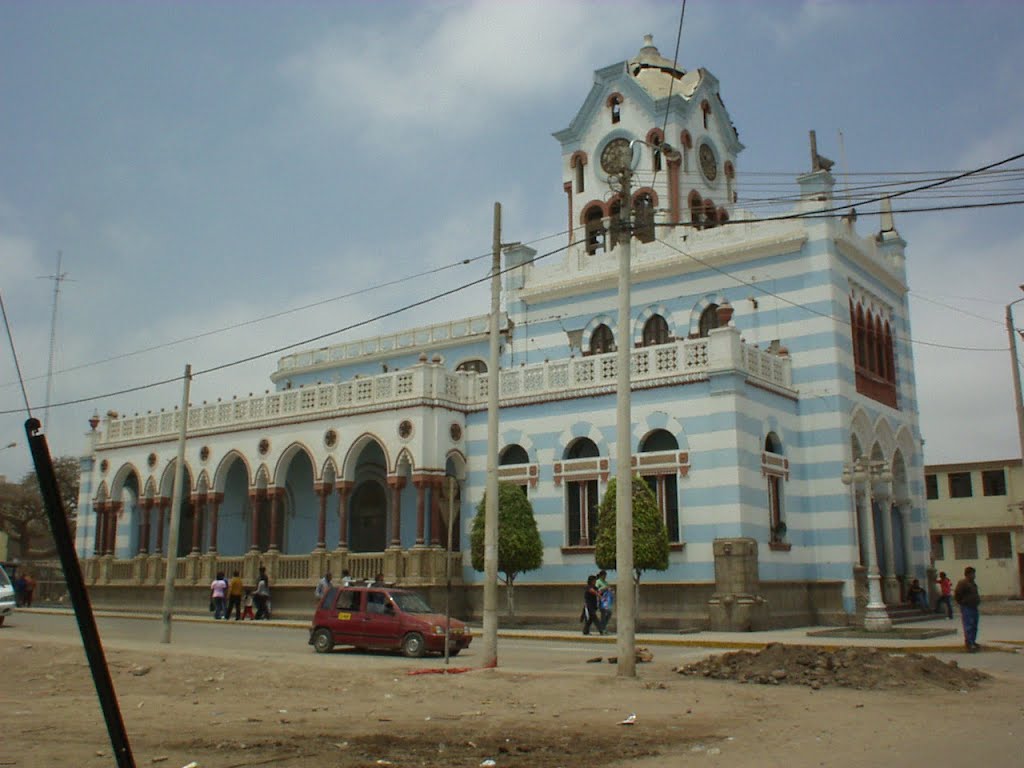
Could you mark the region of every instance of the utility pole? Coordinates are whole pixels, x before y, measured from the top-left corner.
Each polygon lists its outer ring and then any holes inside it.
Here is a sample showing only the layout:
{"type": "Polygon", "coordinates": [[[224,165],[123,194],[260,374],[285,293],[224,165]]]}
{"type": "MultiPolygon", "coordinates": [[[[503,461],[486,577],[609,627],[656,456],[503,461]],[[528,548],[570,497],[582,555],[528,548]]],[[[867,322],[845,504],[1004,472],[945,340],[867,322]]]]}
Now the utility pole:
{"type": "Polygon", "coordinates": [[[621,186],[620,229],[616,244],[620,250],[618,282],[618,328],[616,351],[617,380],[616,397],[616,562],[618,594],[617,623],[617,675],[627,677],[636,677],[635,642],[635,588],[633,574],[633,531],[631,445],[631,388],[630,375],[631,319],[630,275],[631,267],[631,168],[627,165],[618,173],[621,186]]]}
{"type": "MultiPolygon", "coordinates": [[[[1022,395],[1019,363],[1015,330],[1013,325],[1012,308],[1017,303],[1024,302],[1024,297],[1006,305],[1006,324],[1011,358],[1012,378],[1016,410],[1019,445],[1022,458],[1024,458],[1024,395],[1022,395]]],[[[1020,285],[1020,289],[1024,291],[1024,285],[1020,285]]]]}
{"type": "Polygon", "coordinates": [[[167,644],[171,643],[171,617],[174,593],[174,582],[176,575],[177,554],[180,520],[180,507],[182,500],[181,488],[184,477],[184,460],[190,386],[192,376],[190,363],[185,365],[183,391],[173,489],[166,562],[166,568],[162,612],[162,630],[161,643],[167,644]]]}
{"type": "Polygon", "coordinates": [[[497,572],[498,486],[497,468],[498,460],[498,413],[500,378],[499,369],[499,340],[501,225],[501,204],[496,201],[494,205],[492,251],[491,304],[489,336],[488,391],[488,435],[484,547],[483,639],[484,643],[483,668],[497,667],[497,572]]]}
{"type": "Polygon", "coordinates": [[[44,409],[49,417],[49,408],[51,403],[53,371],[55,359],[56,329],[59,296],[61,283],[67,279],[67,274],[62,271],[62,252],[58,251],[56,274],[42,278],[53,280],[54,284],[49,345],[49,357],[47,375],[45,405],[44,409]]]}

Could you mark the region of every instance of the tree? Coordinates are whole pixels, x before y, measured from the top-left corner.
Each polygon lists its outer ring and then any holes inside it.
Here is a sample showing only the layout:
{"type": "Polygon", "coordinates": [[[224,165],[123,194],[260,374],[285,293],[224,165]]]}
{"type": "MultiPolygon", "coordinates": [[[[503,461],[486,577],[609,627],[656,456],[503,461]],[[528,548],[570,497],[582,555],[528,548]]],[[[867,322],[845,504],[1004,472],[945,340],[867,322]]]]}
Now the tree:
{"type": "MultiPolygon", "coordinates": [[[[667,531],[655,496],[645,481],[638,475],[633,475],[632,482],[634,583],[638,589],[642,572],[649,569],[664,571],[668,568],[669,541],[667,531]]],[[[607,570],[616,570],[616,513],[617,505],[616,492],[617,484],[614,478],[609,481],[606,493],[599,508],[598,536],[595,545],[595,560],[598,567],[607,570]]]]}
{"type": "MultiPolygon", "coordinates": [[[[503,580],[506,586],[508,614],[514,616],[514,580],[520,574],[539,568],[543,560],[543,547],[531,504],[521,486],[508,483],[499,483],[498,506],[498,571],[503,574],[503,580]]],[[[484,546],[486,494],[478,505],[471,532],[471,558],[473,569],[484,572],[484,546]]]]}
{"type": "MultiPolygon", "coordinates": [[[[29,472],[17,483],[0,483],[0,529],[19,545],[20,556],[23,560],[52,557],[56,550],[35,472],[29,472]]],[[[54,462],[54,468],[65,514],[73,531],[78,501],[79,481],[79,460],[73,457],[59,457],[54,462]]]]}

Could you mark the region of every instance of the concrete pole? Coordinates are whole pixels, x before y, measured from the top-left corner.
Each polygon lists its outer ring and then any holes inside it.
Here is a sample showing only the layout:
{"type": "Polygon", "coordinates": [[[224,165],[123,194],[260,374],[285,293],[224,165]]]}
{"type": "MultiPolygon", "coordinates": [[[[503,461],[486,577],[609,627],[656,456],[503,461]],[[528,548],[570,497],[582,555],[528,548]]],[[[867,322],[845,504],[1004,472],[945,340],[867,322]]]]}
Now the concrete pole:
{"type": "Polygon", "coordinates": [[[631,460],[631,401],[630,364],[631,341],[630,250],[632,237],[630,216],[631,208],[630,170],[626,168],[621,174],[622,196],[620,211],[621,230],[616,244],[620,250],[618,282],[618,330],[616,348],[617,381],[616,396],[616,556],[617,586],[617,675],[627,677],[636,677],[635,642],[635,589],[633,571],[633,532],[631,460]]]}
{"type": "Polygon", "coordinates": [[[182,499],[181,488],[184,476],[184,459],[191,374],[191,364],[186,364],[185,369],[181,413],[174,480],[166,561],[166,569],[162,613],[162,628],[161,643],[167,644],[171,643],[171,616],[173,604],[180,519],[180,507],[182,499]]]}
{"type": "Polygon", "coordinates": [[[482,664],[484,668],[497,667],[497,573],[498,497],[499,493],[497,472],[498,456],[498,413],[500,378],[499,367],[499,342],[501,222],[501,204],[496,202],[494,206],[492,256],[490,328],[489,334],[488,393],[488,438],[485,517],[484,555],[483,637],[484,647],[482,664]]]}
{"type": "MultiPolygon", "coordinates": [[[[1019,299],[1006,305],[1006,323],[1011,359],[1012,377],[1015,401],[1019,444],[1022,458],[1024,458],[1024,395],[1022,395],[1016,337],[1012,319],[1012,306],[1024,300],[1019,299]]],[[[1024,290],[1024,284],[1020,287],[1024,290]]]]}

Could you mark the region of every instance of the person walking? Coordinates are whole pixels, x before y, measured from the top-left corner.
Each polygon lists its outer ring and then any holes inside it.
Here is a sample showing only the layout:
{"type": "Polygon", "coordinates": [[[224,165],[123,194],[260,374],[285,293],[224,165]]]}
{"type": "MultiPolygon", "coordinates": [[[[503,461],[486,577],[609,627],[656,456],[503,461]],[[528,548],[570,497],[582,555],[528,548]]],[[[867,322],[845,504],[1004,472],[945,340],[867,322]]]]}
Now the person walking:
{"type": "Polygon", "coordinates": [[[32,607],[33,598],[36,582],[30,572],[26,572],[24,578],[25,580],[23,598],[23,606],[28,608],[32,607]]]}
{"type": "Polygon", "coordinates": [[[978,652],[980,648],[976,641],[979,621],[980,592],[975,580],[976,569],[968,565],[964,572],[964,578],[957,583],[953,595],[955,600],[960,608],[966,649],[970,652],[978,652]]]}
{"type": "Polygon", "coordinates": [[[243,582],[238,571],[234,571],[228,586],[228,603],[225,618],[230,618],[233,609],[235,613],[235,621],[241,620],[242,611],[241,606],[244,589],[243,582]]]}
{"type": "Polygon", "coordinates": [[[607,626],[610,621],[614,599],[614,593],[607,581],[607,571],[603,569],[598,572],[595,585],[598,591],[599,596],[598,605],[599,615],[598,626],[599,634],[603,635],[606,634],[607,626]]]}
{"type": "Polygon", "coordinates": [[[269,606],[270,594],[269,579],[264,566],[260,566],[256,589],[254,595],[254,599],[256,606],[256,611],[255,620],[265,619],[269,619],[269,606]]]}
{"type": "Polygon", "coordinates": [[[251,589],[246,589],[243,601],[243,610],[242,619],[244,622],[245,619],[254,620],[254,597],[251,589]]]}
{"type": "Polygon", "coordinates": [[[315,589],[315,595],[318,603],[332,587],[332,574],[327,571],[319,581],[315,589]]]}
{"type": "Polygon", "coordinates": [[[218,572],[215,579],[211,584],[211,594],[214,604],[214,617],[216,621],[226,617],[226,594],[228,587],[224,572],[218,572]]]}
{"type": "Polygon", "coordinates": [[[341,584],[343,587],[347,587],[351,585],[352,581],[349,570],[347,569],[342,569],[341,584]]]}
{"type": "Polygon", "coordinates": [[[934,611],[936,613],[940,613],[944,604],[946,609],[947,619],[953,619],[952,598],[952,582],[944,571],[940,571],[939,576],[936,582],[939,586],[940,592],[934,611]]]}
{"type": "Polygon", "coordinates": [[[23,572],[16,575],[13,585],[15,596],[16,607],[24,607],[24,597],[26,585],[26,579],[23,572]]]}
{"type": "Polygon", "coordinates": [[[589,636],[592,625],[597,621],[599,626],[598,607],[599,594],[596,585],[597,577],[594,575],[589,575],[587,581],[584,593],[584,605],[580,620],[584,623],[582,633],[589,636]]]}

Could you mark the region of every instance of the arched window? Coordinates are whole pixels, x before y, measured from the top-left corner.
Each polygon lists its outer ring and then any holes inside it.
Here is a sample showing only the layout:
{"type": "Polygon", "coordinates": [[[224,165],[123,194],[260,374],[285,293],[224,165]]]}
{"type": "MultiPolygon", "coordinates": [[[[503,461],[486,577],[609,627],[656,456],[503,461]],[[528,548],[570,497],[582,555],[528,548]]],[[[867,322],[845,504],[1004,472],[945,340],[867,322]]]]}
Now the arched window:
{"type": "Polygon", "coordinates": [[[866,335],[867,367],[870,373],[877,374],[876,363],[877,365],[877,356],[875,332],[873,313],[869,310],[866,314],[865,319],[866,335]]]}
{"type": "Polygon", "coordinates": [[[582,163],[577,163],[575,167],[575,189],[578,194],[584,192],[584,167],[582,163]]]}
{"type": "Polygon", "coordinates": [[[683,130],[680,135],[680,142],[683,168],[682,169],[684,173],[689,173],[689,158],[693,145],[692,137],[688,130],[683,130]]]}
{"type": "Polygon", "coordinates": [[[586,208],[583,215],[586,239],[586,252],[589,254],[594,254],[605,248],[605,229],[602,221],[604,214],[602,207],[597,203],[586,208]]]}
{"type": "Polygon", "coordinates": [[[876,343],[876,357],[877,357],[875,369],[879,376],[884,380],[888,380],[889,378],[886,368],[886,354],[880,316],[876,316],[874,323],[874,332],[876,343]]]}
{"type": "MultiPolygon", "coordinates": [[[[521,465],[530,465],[529,457],[525,449],[521,446],[517,444],[510,444],[503,449],[499,455],[499,467],[507,467],[521,465]]],[[[528,480],[524,482],[526,478],[518,477],[514,479],[510,478],[506,479],[503,474],[499,469],[499,480],[513,481],[523,489],[524,494],[528,494],[529,483],[528,480]]],[[[528,468],[526,474],[528,476],[528,468]]]]}
{"type": "Polygon", "coordinates": [[[472,372],[479,373],[487,373],[487,365],[485,361],[481,359],[472,359],[461,362],[456,368],[456,371],[472,372]]]}
{"type": "Polygon", "coordinates": [[[657,467],[642,461],[640,470],[641,475],[656,497],[668,535],[669,541],[675,543],[681,541],[680,528],[677,475],[678,471],[677,456],[678,442],[672,434],[663,429],[658,429],[649,434],[643,441],[639,450],[642,455],[659,452],[670,452],[669,460],[657,467]]]}
{"type": "Polygon", "coordinates": [[[655,204],[652,193],[646,190],[637,193],[634,197],[633,203],[634,231],[638,240],[645,243],[652,242],[655,238],[654,216],[655,204]]]}
{"type": "Polygon", "coordinates": [[[610,110],[611,122],[615,124],[619,123],[621,119],[621,106],[623,102],[623,96],[617,92],[609,95],[606,104],[610,110]]]}
{"type": "Polygon", "coordinates": [[[665,140],[662,131],[656,128],[648,132],[646,139],[652,150],[652,171],[656,173],[662,171],[662,151],[661,146],[665,140]]]}
{"type": "Polygon", "coordinates": [[[781,544],[785,541],[787,530],[784,518],[783,493],[783,481],[788,475],[788,463],[784,458],[781,442],[775,432],[769,432],[765,439],[764,452],[762,459],[762,472],[766,478],[767,486],[767,501],[769,516],[769,543],[774,544],[781,544]]]}
{"type": "Polygon", "coordinates": [[[689,193],[688,200],[688,205],[690,212],[690,217],[691,223],[695,229],[700,229],[703,225],[703,201],[700,194],[695,189],[689,193]]]}
{"type": "Polygon", "coordinates": [[[612,352],[615,348],[613,335],[609,327],[605,324],[601,324],[595,328],[591,335],[590,342],[590,354],[602,354],[612,352]]]}
{"type": "Polygon", "coordinates": [[[712,199],[705,199],[703,202],[704,211],[703,212],[703,220],[705,228],[713,228],[717,223],[717,209],[712,199]]]}
{"type": "Polygon", "coordinates": [[[884,327],[884,347],[886,355],[887,371],[887,377],[889,382],[895,384],[896,378],[893,342],[891,331],[888,321],[886,321],[884,327]]]}
{"type": "Polygon", "coordinates": [[[610,245],[608,249],[614,249],[618,244],[620,237],[621,197],[617,196],[608,202],[610,222],[608,236],[610,245]]]}
{"type": "Polygon", "coordinates": [[[701,103],[701,108],[703,120],[703,126],[706,130],[708,127],[709,117],[711,109],[709,101],[705,99],[701,103]]]}
{"type": "Polygon", "coordinates": [[[866,336],[864,314],[862,306],[858,303],[856,311],[855,329],[856,345],[858,350],[857,355],[861,366],[867,368],[867,341],[866,336]]]}
{"type": "Polygon", "coordinates": [[[849,300],[856,388],[857,392],[894,408],[898,407],[895,383],[896,371],[892,331],[888,321],[882,319],[883,309],[876,314],[873,310],[866,311],[858,300],[855,309],[852,295],[849,300]]]}
{"type": "Polygon", "coordinates": [[[598,458],[600,454],[596,444],[588,438],[579,438],[571,444],[565,454],[568,481],[566,487],[567,540],[569,546],[589,546],[596,540],[598,521],[598,507],[599,503],[597,462],[581,461],[574,468],[572,463],[576,460],[598,458]]]}
{"type": "Polygon", "coordinates": [[[642,345],[646,347],[653,345],[664,344],[669,341],[669,332],[668,325],[664,317],[658,314],[654,314],[646,322],[643,329],[642,345]]]}
{"type": "Polygon", "coordinates": [[[711,303],[703,311],[700,317],[699,324],[699,337],[707,337],[710,331],[719,327],[719,321],[717,312],[718,308],[717,304],[711,303]]]}

